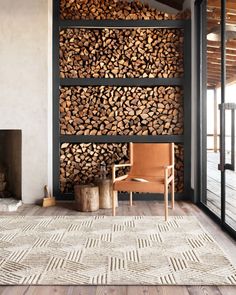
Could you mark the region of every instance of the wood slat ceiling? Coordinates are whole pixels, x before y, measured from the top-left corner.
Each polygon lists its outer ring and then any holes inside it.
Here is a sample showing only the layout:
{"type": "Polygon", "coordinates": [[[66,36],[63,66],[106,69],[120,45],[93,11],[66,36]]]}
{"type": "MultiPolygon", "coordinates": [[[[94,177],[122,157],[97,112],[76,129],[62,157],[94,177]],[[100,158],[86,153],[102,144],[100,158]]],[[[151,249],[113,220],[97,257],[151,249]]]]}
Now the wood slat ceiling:
{"type": "MultiPolygon", "coordinates": [[[[220,78],[221,68],[221,57],[220,42],[207,41],[207,70],[208,68],[207,77],[207,83],[209,87],[215,87],[220,86],[221,76],[220,78]]],[[[229,40],[226,44],[226,75],[227,83],[231,83],[236,81],[236,40],[229,40]]],[[[221,14],[220,0],[207,0],[207,29],[209,33],[213,27],[220,26],[220,12],[221,14]]],[[[226,23],[231,24],[236,26],[236,0],[226,0],[226,23]]]]}

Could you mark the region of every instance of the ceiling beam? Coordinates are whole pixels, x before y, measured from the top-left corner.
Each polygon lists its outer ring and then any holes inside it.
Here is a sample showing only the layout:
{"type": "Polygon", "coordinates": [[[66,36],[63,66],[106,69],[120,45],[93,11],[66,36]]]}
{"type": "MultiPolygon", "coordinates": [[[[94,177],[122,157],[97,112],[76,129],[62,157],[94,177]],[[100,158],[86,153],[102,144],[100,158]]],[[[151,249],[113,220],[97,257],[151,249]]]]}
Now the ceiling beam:
{"type": "MultiPolygon", "coordinates": [[[[221,69],[221,61],[216,61],[218,60],[213,61],[209,60],[207,62],[208,65],[212,66],[212,68],[216,68],[221,69]]],[[[235,62],[233,66],[233,64],[226,64],[226,69],[228,70],[232,70],[236,71],[235,62]]]]}
{"type": "MultiPolygon", "coordinates": [[[[208,73],[206,74],[210,75],[221,76],[221,72],[219,70],[213,69],[212,70],[208,70],[208,73]]],[[[229,77],[229,78],[235,75],[236,75],[236,71],[229,71],[231,72],[227,71],[227,77],[229,77]]]]}
{"type": "MultiPolygon", "coordinates": [[[[215,75],[221,75],[221,73],[220,69],[208,68],[208,74],[215,75]]],[[[236,74],[236,71],[228,71],[226,72],[227,76],[234,75],[236,74]]]]}
{"type": "MultiPolygon", "coordinates": [[[[214,81],[216,83],[220,83],[221,82],[221,78],[216,76],[209,76],[208,75],[207,80],[208,83],[214,81]]],[[[226,77],[226,81],[228,81],[232,79],[234,77],[235,77],[235,75],[233,76],[228,76],[226,77]]]]}
{"type": "MultiPolygon", "coordinates": [[[[220,14],[221,8],[212,6],[210,5],[208,5],[207,8],[207,12],[210,13],[216,13],[220,14]]],[[[231,15],[235,15],[236,13],[236,8],[234,9],[232,9],[226,8],[226,12],[229,16],[231,15]]]]}
{"type": "MultiPolygon", "coordinates": [[[[215,49],[208,47],[207,50],[208,54],[220,54],[221,56],[221,49],[219,48],[213,48],[215,49]]],[[[236,56],[236,52],[232,50],[226,50],[226,56],[236,56]]]]}
{"type": "MultiPolygon", "coordinates": [[[[222,60],[221,59],[221,52],[219,51],[214,51],[216,52],[209,50],[207,50],[207,57],[216,57],[214,58],[222,60]]],[[[234,54],[226,54],[226,59],[228,59],[230,61],[236,60],[236,53],[234,54]]]]}
{"type": "MultiPolygon", "coordinates": [[[[208,75],[215,75],[219,76],[221,75],[221,71],[218,69],[208,69],[208,75]]],[[[227,71],[227,77],[232,77],[232,76],[236,75],[236,71],[227,71]]]]}
{"type": "MultiPolygon", "coordinates": [[[[229,86],[233,84],[236,84],[236,75],[226,80],[226,85],[229,86]]],[[[216,84],[216,88],[222,87],[221,86],[221,82],[219,82],[216,84]]]]}
{"type": "MultiPolygon", "coordinates": [[[[208,25],[216,25],[214,26],[218,25],[221,26],[217,23],[220,21],[221,17],[221,15],[216,13],[211,13],[209,12],[207,16],[207,21],[208,25]]],[[[236,21],[236,15],[227,15],[226,18],[226,23],[235,23],[236,21]]]]}
{"type": "MultiPolygon", "coordinates": [[[[221,63],[221,55],[218,53],[214,54],[210,53],[207,53],[206,59],[209,61],[212,61],[221,63]]],[[[230,64],[228,65],[236,66],[235,60],[236,62],[236,57],[234,56],[228,57],[230,56],[226,56],[226,63],[230,64]]]]}
{"type": "MultiPolygon", "coordinates": [[[[208,71],[207,76],[210,77],[216,77],[220,79],[221,78],[221,74],[218,70],[218,72],[211,71],[208,71]]],[[[236,75],[236,72],[229,72],[226,74],[226,78],[229,79],[236,75]]]]}
{"type": "MultiPolygon", "coordinates": [[[[217,0],[208,0],[208,7],[219,8],[221,8],[221,1],[217,0]]],[[[226,9],[235,10],[236,10],[236,4],[235,0],[227,0],[226,3],[226,9]]]]}
{"type": "MultiPolygon", "coordinates": [[[[213,42],[216,44],[209,43],[214,41],[209,41],[208,39],[207,46],[209,49],[209,50],[214,48],[218,49],[216,48],[219,48],[219,43],[217,42],[213,42]]],[[[230,42],[227,42],[226,45],[226,50],[236,51],[236,44],[227,44],[230,42]]]]}
{"type": "MultiPolygon", "coordinates": [[[[221,61],[222,59],[220,55],[218,55],[208,54],[207,57],[207,59],[221,61]]],[[[235,61],[236,63],[236,58],[235,56],[231,56],[230,58],[230,56],[226,56],[226,63],[230,62],[229,63],[233,62],[232,63],[232,66],[236,66],[235,61]]]]}
{"type": "MultiPolygon", "coordinates": [[[[219,68],[221,67],[221,61],[219,61],[215,59],[216,60],[208,60],[208,64],[213,65],[214,67],[214,65],[219,68]]],[[[235,68],[235,65],[234,67],[235,61],[234,64],[232,63],[226,63],[226,68],[230,68],[231,66],[231,68],[235,68]]]]}
{"type": "MultiPolygon", "coordinates": [[[[231,41],[227,41],[226,44],[226,48],[233,47],[235,51],[236,49],[236,41],[234,40],[229,40],[231,41]]],[[[220,42],[212,41],[208,40],[207,42],[207,46],[214,47],[216,47],[220,45],[220,42]]]]}

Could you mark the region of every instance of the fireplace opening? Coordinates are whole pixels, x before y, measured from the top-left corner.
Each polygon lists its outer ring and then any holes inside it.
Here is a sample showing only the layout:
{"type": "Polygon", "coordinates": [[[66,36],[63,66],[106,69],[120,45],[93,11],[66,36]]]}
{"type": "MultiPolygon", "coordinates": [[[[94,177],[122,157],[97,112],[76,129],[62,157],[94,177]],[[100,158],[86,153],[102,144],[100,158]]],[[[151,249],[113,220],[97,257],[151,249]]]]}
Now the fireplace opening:
{"type": "Polygon", "coordinates": [[[22,196],[22,186],[21,179],[22,163],[21,159],[22,149],[22,134],[21,130],[0,130],[0,198],[13,198],[21,200],[22,196]]]}

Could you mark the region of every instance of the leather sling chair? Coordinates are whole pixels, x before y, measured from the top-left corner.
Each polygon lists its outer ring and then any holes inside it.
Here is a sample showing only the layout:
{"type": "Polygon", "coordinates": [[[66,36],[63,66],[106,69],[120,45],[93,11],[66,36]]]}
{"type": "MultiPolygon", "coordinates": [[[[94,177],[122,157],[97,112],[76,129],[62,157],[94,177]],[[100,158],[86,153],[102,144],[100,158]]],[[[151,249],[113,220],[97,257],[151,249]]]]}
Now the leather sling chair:
{"type": "Polygon", "coordinates": [[[164,193],[165,220],[167,221],[168,217],[168,196],[169,186],[171,186],[171,198],[172,210],[174,207],[174,143],[130,143],[130,163],[122,164],[116,164],[112,166],[113,195],[112,202],[112,215],[115,216],[115,191],[126,191],[130,193],[130,206],[132,206],[132,192],[164,193]],[[116,178],[116,170],[121,167],[130,167],[129,172],[125,175],[116,178]]]}

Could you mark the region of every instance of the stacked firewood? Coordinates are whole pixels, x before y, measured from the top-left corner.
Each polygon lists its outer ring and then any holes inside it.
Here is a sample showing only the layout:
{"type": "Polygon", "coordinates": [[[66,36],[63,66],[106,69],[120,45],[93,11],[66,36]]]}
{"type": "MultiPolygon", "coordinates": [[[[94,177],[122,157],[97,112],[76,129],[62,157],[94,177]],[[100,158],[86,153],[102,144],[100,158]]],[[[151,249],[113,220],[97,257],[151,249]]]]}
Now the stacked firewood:
{"type": "MultiPolygon", "coordinates": [[[[60,166],[60,187],[62,193],[68,192],[72,192],[74,184],[78,183],[83,184],[90,184],[100,177],[100,171],[101,165],[105,164],[107,173],[107,177],[111,177],[111,166],[115,163],[125,163],[129,161],[129,148],[128,144],[121,143],[97,144],[93,143],[83,144],[74,144],[64,143],[61,145],[60,166]]],[[[175,175],[176,179],[175,183],[176,187],[175,189],[179,192],[183,190],[183,147],[177,144],[175,147],[176,162],[175,167],[175,175]]],[[[121,168],[116,175],[123,175],[128,170],[121,168]]]]}
{"type": "Polygon", "coordinates": [[[1,170],[1,166],[0,169],[0,198],[4,197],[4,194],[7,183],[5,177],[5,173],[1,170]]]}
{"type": "Polygon", "coordinates": [[[133,20],[152,20],[185,19],[190,18],[191,14],[190,10],[186,10],[177,14],[169,14],[159,11],[144,4],[140,1],[134,0],[135,1],[119,0],[111,0],[107,1],[103,0],[60,0],[60,18],[63,19],[77,20],[82,19],[98,20],[105,19],[112,19],[116,20],[120,19],[133,20]]]}
{"type": "Polygon", "coordinates": [[[100,86],[96,87],[62,87],[60,97],[60,120],[61,134],[95,135],[178,135],[183,133],[183,115],[182,92],[181,87],[119,87],[100,86]]]}
{"type": "Polygon", "coordinates": [[[4,198],[9,197],[11,196],[10,192],[7,189],[7,182],[6,175],[7,177],[6,168],[2,165],[0,163],[0,198],[4,198]]]}
{"type": "Polygon", "coordinates": [[[153,77],[166,78],[181,77],[183,74],[183,34],[182,30],[176,29],[79,29],[65,29],[60,31],[60,74],[61,78],[118,78],[155,78],[153,77]]]}
{"type": "Polygon", "coordinates": [[[80,19],[99,19],[97,20],[106,19],[125,19],[129,20],[146,19],[154,19],[158,20],[163,19],[175,19],[175,15],[170,15],[166,13],[161,12],[156,9],[151,8],[144,4],[139,1],[115,0],[111,0],[107,1],[103,0],[60,0],[60,13],[61,19],[73,19],[71,20],[80,19]]]}
{"type": "Polygon", "coordinates": [[[182,144],[175,144],[175,190],[179,192],[183,192],[184,190],[184,149],[182,144]]]}
{"type": "MultiPolygon", "coordinates": [[[[112,164],[117,163],[126,163],[129,158],[129,148],[128,144],[119,143],[117,144],[98,144],[92,143],[84,144],[71,144],[65,143],[61,145],[60,168],[60,186],[62,192],[66,192],[71,191],[75,183],[85,184],[89,184],[100,177],[100,171],[101,165],[106,165],[107,177],[111,177],[111,170],[112,164]]],[[[126,172],[125,168],[122,168],[118,171],[118,175],[122,175],[126,172]]]]}
{"type": "MultiPolygon", "coordinates": [[[[60,30],[60,78],[177,78],[183,76],[183,30],[176,29],[81,29],[70,28],[60,30]]],[[[81,87],[60,87],[60,124],[61,134],[94,135],[174,135],[183,134],[183,112],[182,91],[181,87],[121,87],[113,86],[81,87]]],[[[60,188],[62,193],[72,192],[75,183],[89,184],[99,177],[101,165],[105,163],[107,170],[107,176],[111,178],[111,164],[116,163],[126,163],[129,159],[128,144],[120,143],[106,143],[102,144],[88,143],[75,144],[63,143],[61,147],[60,166],[60,188]]],[[[93,20],[111,19],[116,20],[120,19],[133,20],[160,20],[189,18],[189,11],[175,15],[170,15],[151,8],[138,1],[118,0],[60,0],[60,19],[78,20],[82,19],[93,20]]],[[[175,162],[176,191],[181,192],[184,186],[183,165],[183,145],[175,145],[175,162]]],[[[123,175],[127,171],[120,168],[118,175],[123,175]]]]}

